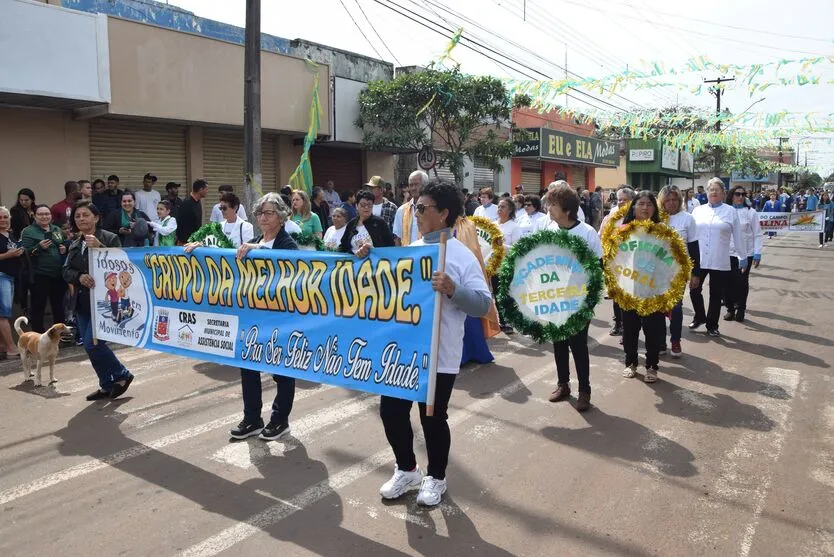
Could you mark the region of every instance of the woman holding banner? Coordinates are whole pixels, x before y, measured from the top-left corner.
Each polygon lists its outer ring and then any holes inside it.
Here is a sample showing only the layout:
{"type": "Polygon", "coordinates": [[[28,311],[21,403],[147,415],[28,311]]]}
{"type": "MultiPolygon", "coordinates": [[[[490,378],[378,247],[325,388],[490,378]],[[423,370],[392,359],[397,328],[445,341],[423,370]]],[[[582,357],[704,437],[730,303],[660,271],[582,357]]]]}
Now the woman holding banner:
{"type": "MultiPolygon", "coordinates": [[[[381,396],[380,413],[387,439],[393,450],[396,461],[395,471],[391,479],[381,486],[380,493],[384,499],[394,499],[419,486],[417,504],[431,506],[439,504],[447,488],[446,473],[451,440],[447,411],[449,401],[460,365],[465,316],[482,317],[490,307],[491,295],[478,262],[468,247],[452,236],[446,243],[445,272],[434,272],[432,276],[433,289],[442,294],[443,303],[438,334],[440,340],[433,416],[426,416],[426,404],[419,403],[420,418],[425,440],[428,459],[428,473],[424,478],[417,464],[413,448],[413,434],[410,418],[412,401],[386,396],[381,396]]],[[[415,206],[417,222],[422,238],[410,245],[439,243],[441,232],[451,236],[451,229],[463,212],[463,204],[458,188],[453,184],[442,181],[432,183],[422,188],[415,206]]]]}
{"type": "MultiPolygon", "coordinates": [[[[244,408],[244,417],[238,426],[230,432],[231,437],[238,440],[257,435],[262,439],[267,441],[281,438],[290,432],[288,419],[293,406],[295,390],[295,378],[273,374],[272,376],[277,385],[277,391],[272,406],[272,414],[269,422],[265,427],[261,416],[262,406],[262,391],[261,374],[257,371],[241,368],[241,380],[244,408]]],[[[237,249],[237,258],[244,259],[252,249],[274,249],[297,250],[298,246],[285,230],[285,224],[291,213],[278,193],[270,192],[261,197],[253,206],[253,213],[263,234],[252,243],[241,244],[237,249]]]]}
{"type": "MultiPolygon", "coordinates": [[[[644,382],[653,383],[657,381],[660,348],[665,341],[665,315],[658,311],[642,317],[636,310],[623,310],[623,343],[625,354],[625,369],[622,375],[627,378],[635,378],[638,361],[638,346],[639,334],[641,327],[645,337],[646,354],[645,359],[645,370],[644,382]]],[[[629,208],[623,220],[624,225],[636,220],[649,220],[655,223],[660,222],[659,211],[655,197],[649,190],[643,190],[636,195],[629,208]]]]}
{"type": "MultiPolygon", "coordinates": [[[[689,287],[697,287],[699,283],[698,275],[700,255],[695,222],[692,216],[683,206],[684,202],[680,190],[677,186],[671,185],[660,189],[658,200],[660,206],[669,216],[668,225],[676,231],[686,245],[689,256],[693,263],[693,269],[689,287]]],[[[671,349],[672,358],[678,358],[682,355],[681,344],[681,336],[683,320],[682,298],[672,310],[670,315],[671,349]]],[[[664,338],[659,352],[663,353],[665,349],[665,331],[664,338]]]]}
{"type": "Polygon", "coordinates": [[[743,251],[738,249],[732,237],[730,241],[730,275],[724,295],[727,312],[724,316],[724,321],[734,321],[743,322],[745,318],[746,304],[749,291],[749,276],[751,268],[759,266],[763,241],[758,212],[747,205],[746,194],[744,187],[734,187],[726,202],[732,205],[737,212],[744,242],[743,251]],[[747,265],[742,269],[740,264],[741,253],[747,253],[747,265]]]}
{"type": "MultiPolygon", "coordinates": [[[[771,191],[769,194],[769,199],[765,202],[763,207],[762,212],[783,212],[782,201],[778,197],[777,191],[771,191]]],[[[768,237],[772,238],[772,237],[776,236],[777,232],[768,232],[768,237]]]]}
{"type": "Polygon", "coordinates": [[[747,265],[746,243],[743,238],[738,212],[724,202],[725,196],[723,180],[716,177],[708,181],[707,190],[708,203],[697,207],[692,214],[695,221],[698,237],[700,257],[699,285],[695,288],[690,288],[690,296],[695,314],[694,318],[689,327],[693,331],[705,324],[709,335],[715,337],[721,336],[718,327],[723,294],[730,275],[730,250],[731,238],[736,246],[740,269],[745,269],[747,265]],[[706,276],[710,277],[709,297],[709,309],[706,313],[702,290],[706,276]]]}
{"type": "Polygon", "coordinates": [[[99,388],[85,397],[89,401],[118,397],[126,392],[134,377],[118,359],[105,341],[93,341],[93,317],[91,313],[91,290],[96,285],[89,273],[89,248],[112,247],[122,247],[117,235],[98,227],[101,216],[99,209],[89,201],[79,201],[71,213],[70,220],[74,231],[78,233],[76,239],[71,243],[62,272],[65,282],[76,287],[75,312],[78,322],[79,334],[91,364],[99,379],[99,388]]]}
{"type": "MultiPolygon", "coordinates": [[[[568,399],[570,395],[570,354],[573,354],[578,384],[578,392],[576,409],[581,412],[590,409],[591,388],[589,378],[588,323],[581,331],[563,341],[554,342],[554,355],[557,371],[557,386],[548,399],[551,403],[568,399]]],[[[565,230],[569,234],[581,238],[598,258],[602,259],[602,249],[596,230],[579,218],[580,199],[575,190],[566,182],[551,184],[545,200],[551,221],[546,228],[550,230],[565,230]]]]}

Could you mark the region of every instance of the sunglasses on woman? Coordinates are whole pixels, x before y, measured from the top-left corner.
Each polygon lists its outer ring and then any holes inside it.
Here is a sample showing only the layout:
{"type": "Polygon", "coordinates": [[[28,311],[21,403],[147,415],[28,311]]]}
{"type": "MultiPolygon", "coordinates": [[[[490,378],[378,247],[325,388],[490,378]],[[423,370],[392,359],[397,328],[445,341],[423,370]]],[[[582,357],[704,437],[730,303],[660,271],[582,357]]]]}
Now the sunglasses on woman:
{"type": "Polygon", "coordinates": [[[424,214],[425,210],[430,207],[438,207],[435,205],[426,205],[419,203],[415,205],[415,208],[419,214],[424,214]]]}
{"type": "Polygon", "coordinates": [[[734,194],[734,196],[744,196],[747,194],[743,191],[735,191],[734,194]]]}

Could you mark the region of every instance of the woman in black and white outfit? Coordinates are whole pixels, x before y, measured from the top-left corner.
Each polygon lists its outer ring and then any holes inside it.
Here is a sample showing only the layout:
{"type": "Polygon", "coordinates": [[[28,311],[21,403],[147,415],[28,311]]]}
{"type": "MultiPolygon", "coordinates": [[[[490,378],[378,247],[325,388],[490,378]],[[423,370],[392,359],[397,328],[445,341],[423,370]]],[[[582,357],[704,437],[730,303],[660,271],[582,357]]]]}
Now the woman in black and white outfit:
{"type": "Polygon", "coordinates": [[[251,242],[254,238],[254,232],[253,225],[238,216],[238,212],[240,205],[240,201],[237,195],[228,191],[222,195],[220,199],[219,207],[223,220],[219,221],[223,232],[236,248],[243,244],[251,242]]]}
{"type": "Polygon", "coordinates": [[[760,225],[758,212],[749,205],[744,187],[736,186],[731,191],[727,199],[727,203],[733,206],[738,215],[744,241],[743,250],[737,249],[732,237],[730,248],[730,276],[724,294],[724,300],[727,311],[723,320],[743,322],[745,318],[746,306],[749,290],[749,278],[751,267],[758,267],[760,262],[763,243],[763,237],[760,225]],[[747,254],[747,264],[745,269],[739,265],[742,252],[747,254]]]}
{"type": "Polygon", "coordinates": [[[724,290],[729,279],[731,270],[730,255],[731,240],[738,249],[739,267],[744,270],[747,266],[748,256],[738,212],[725,202],[724,182],[718,177],[711,179],[707,185],[707,193],[708,203],[697,206],[691,214],[696,224],[700,255],[700,270],[698,276],[700,284],[695,288],[690,288],[690,296],[695,314],[693,321],[689,326],[690,330],[696,330],[705,324],[710,336],[719,337],[719,320],[724,290]],[[710,277],[709,294],[709,308],[706,313],[702,291],[706,276],[710,277]]]}
{"type": "Polygon", "coordinates": [[[379,489],[384,499],[394,499],[419,486],[417,504],[431,506],[438,505],[447,488],[446,473],[451,442],[447,411],[455,380],[459,371],[463,347],[464,325],[467,316],[482,317],[489,311],[491,295],[479,263],[468,247],[452,236],[451,228],[463,213],[463,201],[458,188],[453,184],[443,181],[429,183],[421,189],[415,208],[421,238],[409,245],[414,246],[438,243],[442,232],[446,231],[448,237],[446,253],[445,272],[433,272],[432,287],[443,295],[438,356],[438,369],[433,417],[426,416],[426,404],[419,403],[420,420],[425,440],[428,459],[427,476],[423,476],[417,464],[413,448],[413,434],[410,418],[412,401],[386,396],[381,397],[380,412],[387,439],[393,450],[396,461],[394,476],[379,489]]]}
{"type": "MultiPolygon", "coordinates": [[[[570,395],[570,356],[572,352],[578,382],[577,411],[587,411],[590,407],[591,389],[589,375],[588,324],[580,331],[568,339],[553,343],[555,364],[557,369],[557,386],[548,399],[551,403],[568,399],[570,395]]],[[[586,242],[590,250],[600,259],[602,258],[601,242],[595,229],[579,218],[580,200],[575,190],[565,182],[552,184],[545,199],[550,219],[547,230],[566,230],[568,234],[579,237],[586,242]]]]}

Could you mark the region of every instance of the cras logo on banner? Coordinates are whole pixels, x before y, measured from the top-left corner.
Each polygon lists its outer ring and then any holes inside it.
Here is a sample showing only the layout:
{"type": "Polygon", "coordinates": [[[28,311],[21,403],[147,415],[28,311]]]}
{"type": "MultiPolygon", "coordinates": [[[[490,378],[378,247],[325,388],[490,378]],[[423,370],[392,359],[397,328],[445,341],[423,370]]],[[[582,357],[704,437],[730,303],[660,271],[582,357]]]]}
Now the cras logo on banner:
{"type": "Polygon", "coordinates": [[[95,250],[95,259],[91,262],[96,282],[104,284],[105,296],[94,299],[98,330],[127,339],[140,339],[144,333],[147,314],[147,304],[145,284],[143,275],[129,259],[124,251],[117,249],[95,250]]]}

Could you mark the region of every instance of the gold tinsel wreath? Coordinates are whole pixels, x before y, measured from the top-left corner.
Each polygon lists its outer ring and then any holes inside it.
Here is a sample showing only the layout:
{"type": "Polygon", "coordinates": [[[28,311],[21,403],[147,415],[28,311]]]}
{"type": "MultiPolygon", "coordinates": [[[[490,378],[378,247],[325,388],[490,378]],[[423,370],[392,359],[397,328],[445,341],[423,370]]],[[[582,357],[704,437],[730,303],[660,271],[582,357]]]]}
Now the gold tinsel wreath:
{"type": "MultiPolygon", "coordinates": [[[[606,223],[605,227],[600,234],[601,241],[604,243],[606,239],[611,237],[616,231],[617,225],[616,223],[624,218],[630,207],[631,203],[631,202],[622,207],[617,208],[606,223]]],[[[662,208],[659,212],[660,221],[665,224],[668,224],[669,216],[662,208]]]]}
{"type": "Polygon", "coordinates": [[[677,231],[664,223],[654,223],[648,220],[636,220],[620,227],[614,234],[603,238],[604,275],[609,294],[623,310],[633,310],[643,317],[657,312],[665,313],[672,310],[682,298],[692,271],[692,263],[689,257],[684,243],[677,231]],[[671,254],[680,267],[678,272],[673,279],[669,288],[665,293],[647,298],[641,298],[625,292],[618,284],[616,277],[610,267],[618,251],[620,244],[626,241],[631,234],[638,229],[643,229],[649,234],[660,240],[667,241],[671,248],[671,254]]]}
{"type": "Polygon", "coordinates": [[[485,262],[486,271],[489,276],[495,276],[498,272],[506,251],[503,241],[503,234],[498,226],[492,221],[484,217],[476,216],[469,216],[468,219],[478,228],[485,230],[491,237],[491,244],[492,250],[489,260],[485,262]]]}

